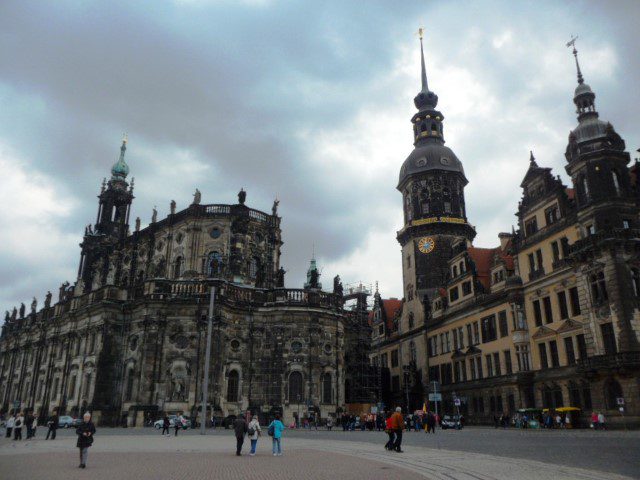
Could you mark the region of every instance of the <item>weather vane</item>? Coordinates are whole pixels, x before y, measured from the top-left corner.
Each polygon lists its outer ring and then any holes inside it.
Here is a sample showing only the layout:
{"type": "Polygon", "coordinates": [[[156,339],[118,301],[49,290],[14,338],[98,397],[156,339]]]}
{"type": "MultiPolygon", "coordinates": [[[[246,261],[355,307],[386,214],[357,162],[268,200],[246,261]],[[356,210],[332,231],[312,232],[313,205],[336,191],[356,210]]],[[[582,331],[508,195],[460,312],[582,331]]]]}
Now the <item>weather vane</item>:
{"type": "Polygon", "coordinates": [[[128,141],[128,135],[125,133],[123,133],[123,140],[122,140],[125,145],[128,141]]]}
{"type": "Polygon", "coordinates": [[[573,47],[575,51],[575,42],[578,38],[578,36],[571,35],[571,40],[565,45],[568,47],[573,47]]]}

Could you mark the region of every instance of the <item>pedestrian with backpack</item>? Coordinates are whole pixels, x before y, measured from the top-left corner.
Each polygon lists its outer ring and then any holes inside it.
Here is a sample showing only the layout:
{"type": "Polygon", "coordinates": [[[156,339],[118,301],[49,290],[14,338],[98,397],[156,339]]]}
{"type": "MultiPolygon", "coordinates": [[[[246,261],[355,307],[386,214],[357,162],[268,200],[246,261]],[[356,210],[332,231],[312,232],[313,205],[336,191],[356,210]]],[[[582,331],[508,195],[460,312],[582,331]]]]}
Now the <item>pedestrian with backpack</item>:
{"type": "Polygon", "coordinates": [[[241,455],[241,452],[244,441],[244,436],[248,431],[248,425],[243,415],[238,416],[234,422],[234,429],[237,442],[237,446],[236,455],[239,456],[241,455]]]}
{"type": "Polygon", "coordinates": [[[258,440],[261,434],[261,428],[257,416],[250,416],[250,421],[248,427],[247,435],[251,442],[250,456],[255,456],[258,440]]]}
{"type": "Polygon", "coordinates": [[[268,428],[268,433],[272,438],[272,448],[273,456],[282,456],[282,447],[281,443],[282,439],[282,433],[285,427],[280,418],[280,414],[276,414],[274,419],[271,423],[268,428]]]}

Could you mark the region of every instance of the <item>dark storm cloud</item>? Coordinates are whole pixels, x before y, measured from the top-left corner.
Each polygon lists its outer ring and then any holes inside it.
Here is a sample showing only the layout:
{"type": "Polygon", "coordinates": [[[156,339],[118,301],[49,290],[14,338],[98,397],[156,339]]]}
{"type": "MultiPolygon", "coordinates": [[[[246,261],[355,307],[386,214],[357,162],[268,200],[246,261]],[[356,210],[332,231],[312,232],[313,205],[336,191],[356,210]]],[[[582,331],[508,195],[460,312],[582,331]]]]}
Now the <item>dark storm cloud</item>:
{"type": "MultiPolygon", "coordinates": [[[[541,162],[562,169],[562,141],[545,138],[543,120],[564,139],[575,122],[571,103],[572,79],[563,79],[564,87],[535,90],[537,55],[558,47],[570,33],[579,33],[588,45],[611,44],[618,59],[615,78],[593,85],[603,117],[612,121],[631,146],[638,143],[637,124],[628,105],[638,105],[638,94],[631,95],[628,88],[639,70],[633,18],[637,18],[637,2],[617,2],[614,8],[588,2],[519,4],[491,2],[452,2],[445,5],[420,2],[228,2],[224,1],[152,2],[4,2],[0,6],[0,160],[19,163],[19,172],[36,172],[44,178],[37,186],[39,195],[22,206],[46,214],[32,219],[11,215],[9,205],[0,205],[0,218],[10,218],[23,243],[51,256],[0,251],[0,301],[8,304],[28,299],[74,277],[82,228],[94,219],[100,182],[116,159],[122,131],[130,135],[127,158],[137,182],[133,214],[148,222],[153,205],[166,215],[171,198],[186,207],[196,186],[203,192],[204,203],[232,203],[241,185],[249,191],[248,204],[269,211],[274,195],[280,196],[284,230],[284,262],[290,286],[301,285],[313,244],[320,257],[335,267],[324,276],[334,275],[373,231],[388,231],[390,256],[369,261],[397,264],[398,279],[386,279],[394,294],[399,295],[399,262],[393,237],[401,215],[401,198],[395,188],[398,168],[411,149],[409,118],[414,111],[410,101],[417,88],[417,64],[409,77],[394,74],[403,55],[417,47],[412,32],[421,24],[427,25],[430,86],[440,94],[448,137],[467,169],[469,215],[487,243],[513,223],[519,195],[517,185],[526,168],[528,148],[548,144],[554,156],[541,162]],[[440,74],[448,65],[471,72],[478,88],[460,87],[471,95],[481,89],[501,103],[483,114],[456,106],[457,93],[446,90],[449,79],[440,74]],[[397,152],[369,152],[364,140],[381,117],[402,123],[397,152]],[[494,162],[516,179],[510,187],[489,196],[484,166],[494,162]],[[335,132],[353,133],[353,138],[340,139],[339,162],[325,163],[320,148],[334,141],[335,132]],[[510,44],[521,45],[522,55],[507,54],[492,47],[494,37],[511,28],[510,44]],[[522,105],[523,117],[516,120],[513,105],[522,105]],[[503,157],[510,156],[521,165],[509,167],[503,157]],[[346,146],[363,141],[361,152],[346,146]],[[36,232],[48,231],[49,243],[36,232]],[[369,165],[365,155],[377,156],[369,165]]],[[[12,179],[15,188],[31,188],[28,181],[12,179]]]]}

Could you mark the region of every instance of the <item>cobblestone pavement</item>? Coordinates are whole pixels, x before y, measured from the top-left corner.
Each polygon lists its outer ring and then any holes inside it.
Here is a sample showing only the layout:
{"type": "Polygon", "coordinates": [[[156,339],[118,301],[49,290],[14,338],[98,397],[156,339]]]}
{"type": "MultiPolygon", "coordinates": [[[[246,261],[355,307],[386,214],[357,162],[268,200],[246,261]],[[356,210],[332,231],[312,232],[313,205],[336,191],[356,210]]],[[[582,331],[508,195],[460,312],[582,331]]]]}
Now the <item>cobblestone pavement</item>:
{"type": "Polygon", "coordinates": [[[490,429],[466,429],[461,432],[440,432],[429,437],[422,433],[407,433],[403,454],[387,452],[381,447],[384,433],[362,432],[287,431],[283,444],[285,456],[273,457],[270,451],[270,439],[265,436],[259,441],[258,456],[251,458],[246,454],[249,441],[245,442],[245,455],[239,458],[234,455],[235,441],[230,431],[208,431],[204,438],[194,431],[184,432],[178,437],[163,437],[151,429],[113,429],[103,428],[98,431],[95,444],[90,450],[88,470],[79,470],[74,432],[61,431],[57,441],[36,440],[17,442],[0,438],[0,477],[15,480],[88,478],[98,480],[110,478],[134,478],[138,480],[165,478],[198,478],[235,479],[245,475],[261,479],[333,479],[339,474],[340,480],[361,479],[396,479],[418,474],[417,478],[450,480],[553,479],[575,479],[582,480],[640,478],[640,471],[636,468],[627,478],[612,472],[619,461],[599,464],[600,468],[581,469],[566,463],[567,455],[558,455],[558,462],[545,463],[531,450],[528,458],[518,458],[477,453],[441,446],[448,442],[462,447],[475,441],[485,443],[502,439],[511,443],[522,443],[526,449],[540,441],[541,449],[562,451],[564,446],[584,442],[591,444],[617,444],[618,459],[640,455],[637,446],[640,436],[638,432],[551,432],[522,433],[518,431],[501,432],[490,429]]]}

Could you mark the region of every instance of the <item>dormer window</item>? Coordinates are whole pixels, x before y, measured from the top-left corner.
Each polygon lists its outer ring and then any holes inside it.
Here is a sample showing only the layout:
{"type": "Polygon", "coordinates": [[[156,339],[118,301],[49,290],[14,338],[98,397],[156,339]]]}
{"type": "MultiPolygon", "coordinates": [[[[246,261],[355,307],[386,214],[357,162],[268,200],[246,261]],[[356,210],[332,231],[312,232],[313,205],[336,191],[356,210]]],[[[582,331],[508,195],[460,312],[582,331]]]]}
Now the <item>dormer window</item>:
{"type": "Polygon", "coordinates": [[[557,204],[556,204],[546,209],[545,210],[545,215],[546,223],[547,225],[551,225],[555,223],[559,220],[560,216],[559,210],[557,204]]]}
{"type": "Polygon", "coordinates": [[[454,265],[453,268],[452,274],[453,278],[454,278],[458,276],[458,271],[457,266],[454,265]]]}

